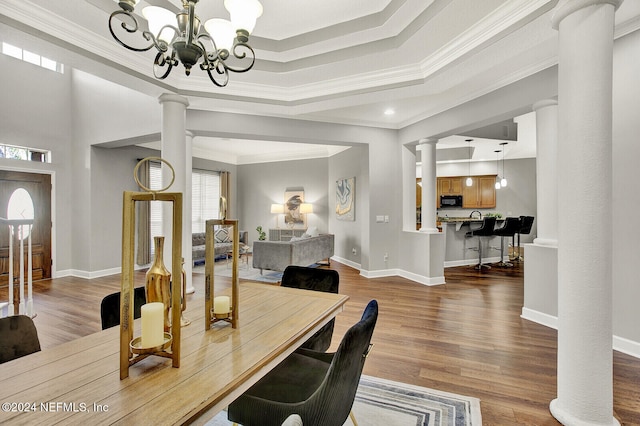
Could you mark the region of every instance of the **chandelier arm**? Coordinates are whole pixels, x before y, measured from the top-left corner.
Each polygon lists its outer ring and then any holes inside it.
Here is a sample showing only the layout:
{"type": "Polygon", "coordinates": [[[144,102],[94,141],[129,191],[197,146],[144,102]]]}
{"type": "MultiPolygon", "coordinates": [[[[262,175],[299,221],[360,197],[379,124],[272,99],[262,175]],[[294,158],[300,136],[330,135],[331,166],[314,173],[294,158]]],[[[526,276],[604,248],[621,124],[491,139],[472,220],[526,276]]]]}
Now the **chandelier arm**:
{"type": "Polygon", "coordinates": [[[253,49],[249,45],[245,43],[239,42],[234,45],[232,49],[232,53],[234,57],[241,60],[247,58],[247,53],[243,52],[238,52],[237,49],[240,48],[246,48],[250,53],[249,59],[252,61],[246,67],[240,68],[236,68],[226,65],[224,65],[227,70],[238,73],[241,73],[249,71],[255,63],[255,53],[253,49]]]}
{"type": "Polygon", "coordinates": [[[132,21],[133,25],[127,24],[126,20],[122,21],[121,26],[127,33],[136,33],[139,29],[139,23],[135,16],[129,12],[122,10],[118,10],[111,13],[108,23],[110,32],[112,36],[119,44],[128,49],[133,51],[140,52],[147,51],[154,46],[158,47],[158,46],[152,34],[147,31],[143,31],[142,34],[146,40],[152,42],[148,46],[140,48],[130,46],[121,40],[116,34],[113,28],[112,21],[119,15],[125,15],[132,21]]]}
{"type": "Polygon", "coordinates": [[[177,61],[175,58],[175,51],[172,51],[171,57],[166,57],[161,50],[156,56],[154,62],[153,70],[155,78],[161,79],[165,79],[170,73],[174,65],[177,65],[177,61]],[[158,71],[164,68],[166,66],[166,71],[159,75],[158,71]]]}
{"type": "Polygon", "coordinates": [[[229,78],[229,74],[227,68],[221,60],[217,65],[210,66],[205,69],[210,79],[216,86],[220,87],[224,87],[228,84],[229,78]],[[212,70],[216,71],[218,75],[224,76],[221,82],[218,82],[217,77],[212,74],[212,70]]]}
{"type": "Polygon", "coordinates": [[[202,33],[197,36],[195,43],[201,47],[205,53],[204,57],[208,59],[208,61],[213,62],[217,60],[224,60],[221,58],[214,39],[210,35],[206,33],[202,33]],[[212,50],[207,49],[205,45],[201,40],[208,40],[213,48],[212,50]]]}

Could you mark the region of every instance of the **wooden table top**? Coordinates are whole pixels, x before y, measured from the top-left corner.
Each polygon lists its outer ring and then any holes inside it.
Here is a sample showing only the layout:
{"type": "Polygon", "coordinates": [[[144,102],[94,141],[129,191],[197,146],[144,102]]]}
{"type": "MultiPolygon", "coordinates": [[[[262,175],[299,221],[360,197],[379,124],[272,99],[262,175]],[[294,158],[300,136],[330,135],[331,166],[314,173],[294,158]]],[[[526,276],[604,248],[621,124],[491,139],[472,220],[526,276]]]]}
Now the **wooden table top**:
{"type": "MultiPolygon", "coordinates": [[[[204,331],[204,302],[190,304],[184,315],[193,322],[182,330],[180,368],[172,368],[170,359],[152,356],[130,367],[128,379],[119,380],[119,327],[115,327],[0,365],[0,401],[3,405],[0,411],[0,424],[106,424],[162,424],[203,423],[222,409],[274,367],[321,327],[342,310],[349,296],[287,288],[265,284],[244,282],[240,284],[239,326],[234,330],[228,323],[218,322],[208,331],[204,331]]],[[[136,320],[135,336],[139,335],[139,320],[136,320]]]]}

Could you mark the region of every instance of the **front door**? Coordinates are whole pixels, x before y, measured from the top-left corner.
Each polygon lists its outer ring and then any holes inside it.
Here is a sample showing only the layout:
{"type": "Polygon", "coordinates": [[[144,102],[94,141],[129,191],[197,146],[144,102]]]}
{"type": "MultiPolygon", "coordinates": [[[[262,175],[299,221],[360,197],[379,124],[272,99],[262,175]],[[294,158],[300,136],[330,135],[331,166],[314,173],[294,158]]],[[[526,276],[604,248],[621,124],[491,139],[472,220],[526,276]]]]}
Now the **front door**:
{"type": "MultiPolygon", "coordinates": [[[[0,170],[0,217],[7,217],[9,200],[16,189],[22,188],[27,191],[33,204],[34,212],[34,223],[31,234],[32,246],[32,278],[36,280],[51,277],[51,176],[47,174],[39,174],[0,170]]],[[[0,285],[8,284],[9,258],[9,247],[10,231],[8,226],[0,226],[0,285]]],[[[24,245],[25,253],[25,266],[27,263],[27,241],[24,245]]],[[[14,245],[14,256],[18,256],[19,248],[14,245]]],[[[14,268],[14,277],[18,274],[14,268]]]]}

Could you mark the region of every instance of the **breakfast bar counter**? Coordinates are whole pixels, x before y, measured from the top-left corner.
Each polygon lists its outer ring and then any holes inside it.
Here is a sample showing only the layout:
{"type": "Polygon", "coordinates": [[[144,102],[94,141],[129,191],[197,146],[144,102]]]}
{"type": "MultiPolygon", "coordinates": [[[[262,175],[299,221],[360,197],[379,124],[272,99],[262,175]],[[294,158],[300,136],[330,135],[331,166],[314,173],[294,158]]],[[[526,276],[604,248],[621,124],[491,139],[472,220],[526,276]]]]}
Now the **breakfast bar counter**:
{"type": "MultiPolygon", "coordinates": [[[[442,225],[442,231],[445,235],[445,267],[468,265],[477,263],[479,253],[475,250],[478,245],[477,238],[467,238],[465,233],[481,227],[483,221],[479,218],[459,217],[437,217],[442,225]]],[[[490,250],[490,247],[500,247],[500,238],[496,236],[489,238],[483,238],[483,250],[488,261],[499,261],[499,250],[490,250]]]]}

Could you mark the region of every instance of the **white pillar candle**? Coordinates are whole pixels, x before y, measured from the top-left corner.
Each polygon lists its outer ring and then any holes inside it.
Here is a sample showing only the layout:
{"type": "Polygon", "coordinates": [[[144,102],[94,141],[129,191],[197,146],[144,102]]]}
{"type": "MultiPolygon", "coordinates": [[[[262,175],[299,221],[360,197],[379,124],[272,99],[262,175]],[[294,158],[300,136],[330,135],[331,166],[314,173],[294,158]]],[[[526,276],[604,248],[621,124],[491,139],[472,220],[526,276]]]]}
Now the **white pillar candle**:
{"type": "Polygon", "coordinates": [[[219,296],[214,298],[214,314],[222,314],[229,313],[230,311],[230,298],[227,296],[219,296]]]}
{"type": "Polygon", "coordinates": [[[141,320],[142,324],[141,337],[141,347],[144,348],[156,347],[162,345],[164,342],[164,304],[160,302],[145,303],[141,308],[141,320]]]}

